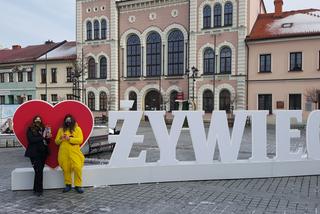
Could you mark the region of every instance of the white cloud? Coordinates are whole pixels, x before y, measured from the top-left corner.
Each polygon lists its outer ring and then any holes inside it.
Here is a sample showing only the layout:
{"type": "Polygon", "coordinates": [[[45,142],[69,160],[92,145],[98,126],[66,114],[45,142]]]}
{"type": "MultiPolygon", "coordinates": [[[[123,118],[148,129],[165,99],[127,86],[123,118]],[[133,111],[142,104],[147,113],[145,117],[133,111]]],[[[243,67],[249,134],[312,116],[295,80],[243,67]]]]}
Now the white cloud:
{"type": "Polygon", "coordinates": [[[0,43],[7,47],[9,47],[14,44],[20,44],[24,46],[32,44],[39,44],[49,39],[56,41],[61,41],[65,39],[70,40],[75,40],[75,0],[30,0],[26,1],[22,0],[0,0],[0,7],[2,10],[0,14],[0,29],[5,29],[0,35],[0,43]]]}

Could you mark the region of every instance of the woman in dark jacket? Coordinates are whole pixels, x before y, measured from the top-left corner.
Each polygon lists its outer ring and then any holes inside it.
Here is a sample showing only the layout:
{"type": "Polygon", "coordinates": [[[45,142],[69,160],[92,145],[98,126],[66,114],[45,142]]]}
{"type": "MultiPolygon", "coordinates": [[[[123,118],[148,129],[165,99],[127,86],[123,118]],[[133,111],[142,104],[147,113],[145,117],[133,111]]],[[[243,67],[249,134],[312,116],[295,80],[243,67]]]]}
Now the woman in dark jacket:
{"type": "Polygon", "coordinates": [[[37,196],[41,196],[43,193],[43,171],[46,159],[48,155],[48,144],[50,141],[51,134],[49,130],[43,124],[40,116],[34,117],[31,125],[28,129],[27,132],[28,146],[25,153],[25,156],[30,158],[33,167],[35,172],[34,180],[34,184],[33,191],[37,196]]]}

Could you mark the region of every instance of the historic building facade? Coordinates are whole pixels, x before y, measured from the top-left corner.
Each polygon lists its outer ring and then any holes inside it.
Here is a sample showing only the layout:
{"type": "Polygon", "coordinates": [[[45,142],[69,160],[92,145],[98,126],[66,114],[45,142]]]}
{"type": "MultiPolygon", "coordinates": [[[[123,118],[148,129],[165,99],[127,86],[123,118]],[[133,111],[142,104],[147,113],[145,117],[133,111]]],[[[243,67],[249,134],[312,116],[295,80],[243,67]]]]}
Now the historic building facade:
{"type": "Polygon", "coordinates": [[[275,0],[275,13],[261,14],[258,18],[251,33],[247,36],[247,41],[249,53],[248,82],[248,108],[251,110],[268,110],[272,116],[274,110],[303,110],[303,118],[306,119],[311,110],[320,109],[320,32],[320,10],[310,9],[294,11],[282,11],[283,0],[275,0]]]}
{"type": "MultiPolygon", "coordinates": [[[[48,101],[50,103],[55,104],[63,100],[80,100],[80,97],[75,97],[78,93],[80,86],[75,84],[74,77],[75,79],[76,56],[76,42],[64,42],[63,44],[45,54],[37,59],[35,67],[36,98],[39,99],[48,101]]],[[[78,83],[79,81],[75,82],[78,83]]]]}
{"type": "Polygon", "coordinates": [[[6,49],[0,50],[0,104],[20,104],[27,100],[36,99],[36,77],[35,72],[37,59],[44,54],[60,45],[56,43],[47,43],[45,44],[28,46],[23,48],[19,45],[15,45],[10,49],[6,49]]]}
{"type": "Polygon", "coordinates": [[[66,99],[74,99],[73,85],[71,79],[71,75],[74,71],[74,67],[76,60],[76,43],[64,41],[63,42],[55,43],[51,41],[47,41],[45,44],[35,45],[24,47],[15,44],[11,49],[6,49],[0,50],[0,104],[21,104],[26,101],[36,99],[41,99],[53,104],[66,99]]]}
{"type": "Polygon", "coordinates": [[[169,112],[178,108],[176,101],[178,93],[183,94],[185,100],[189,100],[193,109],[203,110],[208,113],[214,110],[246,109],[246,85],[247,61],[245,39],[251,29],[258,14],[265,12],[263,1],[259,0],[246,1],[242,0],[193,0],[165,0],[161,1],[151,0],[118,1],[110,0],[77,0],[77,39],[78,57],[84,60],[87,64],[86,99],[88,106],[94,111],[96,115],[107,110],[119,110],[119,100],[136,100],[133,109],[142,110],[156,110],[163,109],[169,112]]]}

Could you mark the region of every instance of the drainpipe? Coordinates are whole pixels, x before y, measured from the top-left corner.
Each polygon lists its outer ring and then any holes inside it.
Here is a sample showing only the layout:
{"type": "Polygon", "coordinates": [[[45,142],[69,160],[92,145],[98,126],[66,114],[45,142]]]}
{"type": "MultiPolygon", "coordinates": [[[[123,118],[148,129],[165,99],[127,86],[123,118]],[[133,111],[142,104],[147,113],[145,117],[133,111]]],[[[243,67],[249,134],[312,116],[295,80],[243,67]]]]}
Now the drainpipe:
{"type": "Polygon", "coordinates": [[[248,53],[250,53],[248,43],[247,45],[247,41],[245,41],[247,52],[247,68],[246,83],[246,110],[248,110],[248,102],[249,98],[248,97],[249,93],[248,89],[249,85],[249,58],[250,54],[248,53]]]}
{"type": "Polygon", "coordinates": [[[118,6],[116,2],[115,3],[117,11],[117,16],[118,22],[117,22],[118,33],[117,37],[118,41],[118,76],[116,81],[118,81],[118,105],[117,103],[118,107],[118,112],[120,109],[120,82],[121,84],[120,77],[120,56],[121,58],[120,53],[120,41],[119,37],[120,31],[120,23],[119,25],[120,14],[118,6]]]}

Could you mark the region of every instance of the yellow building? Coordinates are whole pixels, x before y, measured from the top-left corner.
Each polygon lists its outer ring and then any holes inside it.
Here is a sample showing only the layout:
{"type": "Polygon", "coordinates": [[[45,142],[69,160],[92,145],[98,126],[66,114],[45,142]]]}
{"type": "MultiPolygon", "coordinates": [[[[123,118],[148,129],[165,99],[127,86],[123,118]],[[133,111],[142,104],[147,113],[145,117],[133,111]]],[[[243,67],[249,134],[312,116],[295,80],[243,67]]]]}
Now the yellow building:
{"type": "Polygon", "coordinates": [[[66,42],[66,40],[63,44],[44,55],[37,59],[37,62],[35,67],[36,81],[36,99],[46,100],[50,103],[55,104],[62,100],[71,99],[77,99],[77,97],[74,97],[74,90],[73,83],[74,69],[76,61],[76,42],[66,42]]]}

